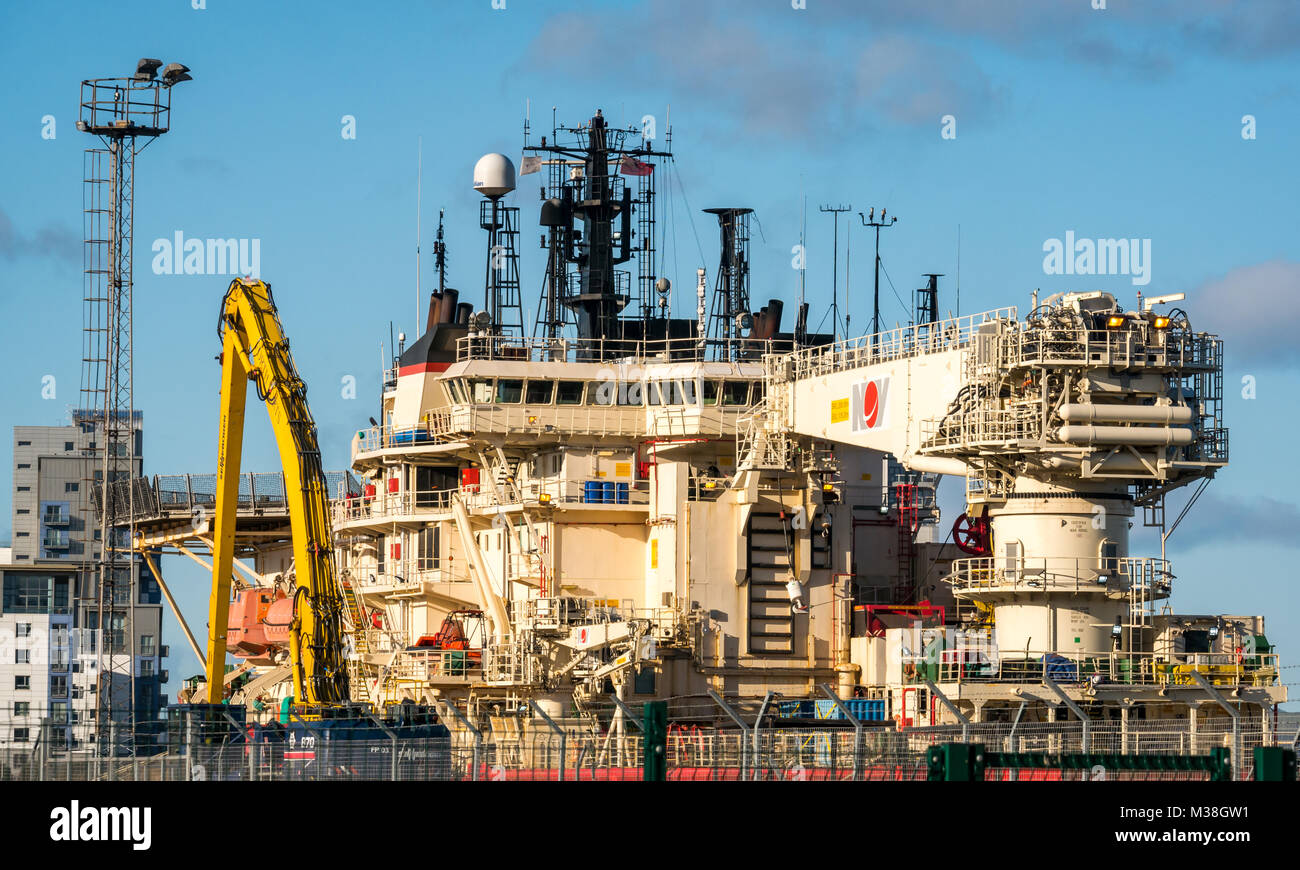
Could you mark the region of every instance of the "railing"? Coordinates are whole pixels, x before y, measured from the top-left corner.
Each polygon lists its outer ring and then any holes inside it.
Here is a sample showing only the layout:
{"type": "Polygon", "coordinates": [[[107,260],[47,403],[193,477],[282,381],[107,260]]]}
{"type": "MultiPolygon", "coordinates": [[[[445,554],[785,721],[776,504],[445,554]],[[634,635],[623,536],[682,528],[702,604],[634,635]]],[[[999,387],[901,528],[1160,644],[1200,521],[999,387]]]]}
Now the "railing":
{"type": "MultiPolygon", "coordinates": [[[[600,727],[570,719],[558,719],[559,734],[538,720],[510,715],[493,715],[477,722],[477,734],[448,718],[449,735],[419,738],[298,740],[290,756],[282,739],[245,742],[242,732],[198,733],[195,744],[161,753],[163,737],[157,730],[119,734],[120,743],[140,747],[134,756],[97,755],[89,749],[66,749],[66,728],[47,722],[38,725],[16,720],[28,730],[28,740],[0,743],[0,778],[16,781],[118,781],[483,780],[641,780],[645,747],[636,721],[625,720],[620,727],[606,716],[600,727]]],[[[1204,771],[1180,770],[1179,759],[1234,745],[1228,720],[1202,717],[1194,730],[1186,718],[1091,722],[1086,740],[1082,723],[996,722],[898,729],[891,721],[854,731],[846,720],[818,723],[819,727],[778,727],[765,720],[756,734],[694,720],[672,721],[668,727],[665,756],[668,780],[761,780],[766,781],[925,780],[929,748],[961,740],[984,745],[989,752],[1172,755],[1165,770],[1134,770],[1135,764],[1087,772],[1087,779],[1208,779],[1204,771]]],[[[1235,780],[1254,777],[1253,751],[1256,746],[1293,746],[1293,731],[1266,730],[1256,723],[1241,728],[1241,751],[1233,764],[1235,780]]],[[[1080,772],[1047,767],[1034,770],[988,768],[984,779],[1080,779],[1080,772]]]]}
{"type": "Polygon", "coordinates": [[[724,406],[655,406],[606,404],[542,405],[486,404],[458,405],[448,411],[433,413],[420,425],[404,427],[371,427],[359,430],[354,439],[354,456],[392,448],[415,448],[428,447],[484,433],[539,435],[550,433],[636,437],[720,436],[734,436],[739,429],[741,416],[753,408],[748,405],[724,406]]]}
{"type": "Polygon", "coordinates": [[[978,408],[942,418],[921,421],[921,438],[923,449],[1040,440],[1042,436],[1041,415],[1039,408],[1019,408],[1003,409],[978,408]]]}
{"type": "MultiPolygon", "coordinates": [[[[334,525],[407,516],[434,515],[450,512],[453,499],[459,495],[470,511],[489,509],[504,505],[508,507],[514,503],[500,501],[492,492],[490,484],[484,482],[471,487],[441,490],[407,490],[394,493],[377,492],[373,495],[357,494],[332,502],[334,525]]],[[[614,488],[608,495],[602,486],[599,497],[593,497],[584,480],[538,480],[519,484],[524,504],[530,506],[563,504],[648,505],[650,498],[650,482],[646,480],[601,480],[591,482],[612,484],[614,488]]]]}
{"type": "Polygon", "coordinates": [[[1087,329],[1081,323],[1072,328],[1049,325],[1006,331],[1000,335],[998,353],[1000,363],[1008,368],[1032,365],[1081,364],[1128,367],[1141,366],[1190,370],[1210,370],[1222,367],[1222,341],[1214,336],[1175,330],[1156,330],[1143,321],[1136,323],[1129,321],[1125,327],[1114,329],[1087,329]]]}
{"type": "MultiPolygon", "coordinates": [[[[183,475],[157,475],[152,478],[140,478],[130,481],[115,481],[109,489],[110,506],[124,514],[131,495],[137,520],[180,515],[205,516],[215,509],[216,495],[216,474],[183,475]],[[128,487],[134,487],[134,493],[129,492],[128,487]]],[[[283,472],[262,473],[246,472],[239,476],[236,512],[259,514],[287,514],[288,508],[283,472]]],[[[360,494],[360,484],[349,472],[328,470],[325,474],[327,492],[333,499],[360,494]]],[[[119,522],[126,522],[123,515],[119,522]]]]}
{"type": "Polygon", "coordinates": [[[957,593],[984,590],[1027,592],[1086,592],[1103,591],[1113,582],[1116,590],[1144,589],[1159,595],[1168,594],[1173,576],[1168,559],[1125,557],[1023,557],[995,556],[958,559],[953,561],[950,577],[953,589],[957,593]]]}
{"type": "Polygon", "coordinates": [[[980,313],[923,324],[918,324],[842,341],[832,345],[801,350],[793,354],[793,374],[796,379],[810,378],[898,359],[948,351],[968,346],[980,326],[987,323],[1005,321],[1016,322],[1016,307],[1003,307],[980,313]]]}
{"type": "Polygon", "coordinates": [[[1085,684],[1092,688],[1112,685],[1197,686],[1193,672],[1198,672],[1214,686],[1269,687],[1279,685],[1279,657],[1275,654],[1117,652],[1107,655],[1080,655],[1076,652],[1015,651],[1015,657],[979,649],[942,650],[936,663],[904,663],[904,681],[910,683],[920,683],[929,678],[941,683],[1009,683],[1042,684],[1046,677],[1062,684],[1085,684]]]}
{"type": "Polygon", "coordinates": [[[562,338],[555,339],[508,336],[468,336],[457,340],[457,360],[493,360],[547,362],[604,362],[626,359],[645,361],[673,361],[744,360],[759,362],[765,354],[790,352],[794,347],[790,341],[750,339],[676,339],[639,341],[615,338],[595,339],[562,338]]]}
{"type": "Polygon", "coordinates": [[[482,657],[484,652],[480,649],[456,650],[446,650],[427,648],[408,648],[399,654],[392,665],[384,670],[382,691],[391,683],[411,682],[421,686],[433,682],[444,682],[448,680],[471,682],[477,682],[483,679],[482,657]]]}
{"type": "MultiPolygon", "coordinates": [[[[638,608],[628,599],[558,596],[560,597],[517,599],[510,602],[512,624],[517,627],[526,626],[535,630],[573,626],[604,624],[634,620],[645,620],[659,633],[671,633],[677,625],[678,613],[672,608],[638,608]]],[[[566,576],[562,579],[567,583],[584,584],[590,580],[566,576]]]]}

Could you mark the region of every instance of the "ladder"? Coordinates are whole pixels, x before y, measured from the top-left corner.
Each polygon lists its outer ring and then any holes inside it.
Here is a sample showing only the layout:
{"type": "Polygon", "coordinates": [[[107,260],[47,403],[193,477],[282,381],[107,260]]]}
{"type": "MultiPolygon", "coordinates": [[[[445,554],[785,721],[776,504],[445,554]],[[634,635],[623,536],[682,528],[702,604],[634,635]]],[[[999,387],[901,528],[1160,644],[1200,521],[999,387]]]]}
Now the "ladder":
{"type": "Polygon", "coordinates": [[[914,596],[913,579],[913,570],[915,555],[915,534],[919,524],[915,485],[910,483],[899,483],[894,486],[898,519],[898,554],[899,572],[895,588],[894,604],[908,604],[914,596]]]}
{"type": "Polygon", "coordinates": [[[355,593],[351,581],[344,579],[340,583],[352,630],[355,655],[348,663],[349,676],[357,696],[362,700],[367,701],[373,700],[364,665],[364,658],[370,651],[366,631],[366,619],[358,598],[355,593]]]}

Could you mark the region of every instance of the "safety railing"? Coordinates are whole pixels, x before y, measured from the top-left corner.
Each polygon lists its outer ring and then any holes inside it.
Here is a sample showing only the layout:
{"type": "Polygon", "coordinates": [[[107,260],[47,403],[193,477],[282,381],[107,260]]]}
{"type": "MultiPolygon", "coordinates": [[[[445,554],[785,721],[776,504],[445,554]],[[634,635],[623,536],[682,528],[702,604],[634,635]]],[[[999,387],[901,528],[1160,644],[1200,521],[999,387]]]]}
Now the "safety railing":
{"type": "Polygon", "coordinates": [[[992,590],[1022,592],[1091,592],[1144,590],[1155,595],[1168,594],[1173,577],[1168,560],[1143,557],[1046,557],[996,556],[966,558],[954,560],[949,578],[955,593],[965,593],[992,590]]]}
{"type": "Polygon", "coordinates": [[[1053,365],[1068,364],[1102,366],[1170,368],[1191,371],[1207,371],[1222,367],[1222,341],[1215,336],[1176,330],[1156,330],[1144,321],[1128,321],[1124,327],[1113,329],[1089,329],[1080,324],[1067,329],[1057,324],[1004,331],[999,337],[998,354],[1000,364],[1009,368],[1037,365],[1053,365]]]}
{"type": "Polygon", "coordinates": [[[1016,307],[1003,307],[980,313],[923,324],[911,325],[843,341],[830,345],[801,350],[793,355],[793,374],[796,379],[815,377],[899,359],[942,352],[966,347],[983,324],[997,322],[1016,322],[1016,307]]]}
{"type": "Polygon", "coordinates": [[[440,413],[413,427],[374,427],[358,430],[353,443],[353,458],[385,449],[419,449],[489,433],[542,435],[548,433],[631,437],[734,436],[739,429],[740,419],[750,406],[640,406],[605,404],[537,405],[483,404],[454,406],[450,411],[440,413]]]}
{"type": "Polygon", "coordinates": [[[1042,418],[1038,408],[1021,408],[997,409],[980,407],[941,418],[921,421],[921,435],[922,453],[930,449],[957,446],[976,446],[1039,440],[1042,436],[1042,418]]]}
{"type": "MultiPolygon", "coordinates": [[[[671,633],[678,623],[678,613],[672,608],[637,608],[630,599],[560,596],[556,597],[517,599],[510,602],[512,624],[518,627],[524,626],[541,631],[585,625],[591,625],[638,620],[646,621],[660,633],[671,633]]],[[[577,578],[565,575],[565,583],[582,584],[593,582],[598,578],[577,578]]]]}
{"type": "Polygon", "coordinates": [[[749,339],[696,339],[690,338],[642,341],[616,338],[594,339],[560,338],[556,339],[501,336],[471,335],[457,340],[457,360],[492,360],[546,362],[602,362],[622,360],[657,362],[679,362],[721,360],[742,360],[759,361],[764,354],[789,352],[793,347],[792,341],[749,339]]]}
{"type": "Polygon", "coordinates": [[[981,648],[942,650],[928,660],[904,661],[904,681],[915,685],[929,679],[942,683],[1017,683],[1040,684],[1049,679],[1062,684],[1079,684],[1094,688],[1111,685],[1194,686],[1198,684],[1193,674],[1198,672],[1213,685],[1233,687],[1266,687],[1279,685],[1279,658],[1276,654],[1115,652],[1111,654],[1081,654],[1075,651],[1017,651],[1013,654],[981,648]]]}

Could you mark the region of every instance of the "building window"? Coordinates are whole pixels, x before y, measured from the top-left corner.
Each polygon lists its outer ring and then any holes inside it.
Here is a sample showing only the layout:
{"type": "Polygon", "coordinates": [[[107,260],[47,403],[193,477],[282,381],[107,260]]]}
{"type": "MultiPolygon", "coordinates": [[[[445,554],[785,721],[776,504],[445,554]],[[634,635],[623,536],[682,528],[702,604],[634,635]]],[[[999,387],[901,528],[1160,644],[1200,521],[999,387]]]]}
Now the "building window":
{"type": "Polygon", "coordinates": [[[13,707],[13,715],[16,717],[28,717],[30,710],[30,702],[24,701],[15,701],[13,707]]]}
{"type": "Polygon", "coordinates": [[[51,697],[67,697],[68,693],[68,676],[51,676],[51,697]]]}
{"type": "Polygon", "coordinates": [[[15,488],[19,492],[30,492],[30,486],[19,486],[15,488]]]}
{"type": "Polygon", "coordinates": [[[3,580],[3,610],[7,613],[21,614],[67,612],[69,605],[69,581],[65,578],[57,578],[47,575],[6,574],[3,580]]]}
{"type": "Polygon", "coordinates": [[[16,510],[17,514],[21,515],[25,515],[30,514],[30,509],[20,508],[16,510]]]}
{"type": "Polygon", "coordinates": [[[30,664],[31,660],[30,649],[15,649],[15,664],[30,664]]]}
{"type": "Polygon", "coordinates": [[[65,493],[75,492],[79,491],[79,482],[65,482],[65,493]]]}
{"type": "Polygon", "coordinates": [[[30,446],[32,442],[28,441],[21,440],[17,442],[17,446],[21,447],[26,446],[30,446]]]}
{"type": "Polygon", "coordinates": [[[15,675],[15,690],[30,690],[30,675],[15,675]]]}
{"type": "Polygon", "coordinates": [[[64,442],[64,451],[74,451],[74,442],[64,442]]]}
{"type": "Polygon", "coordinates": [[[150,657],[155,656],[155,636],[151,635],[140,635],[140,655],[150,657]]]}
{"type": "Polygon", "coordinates": [[[20,638],[31,636],[31,623],[20,623],[22,622],[16,624],[16,636],[20,638]]]}
{"type": "Polygon", "coordinates": [[[150,658],[146,658],[141,661],[141,677],[151,677],[154,673],[154,661],[150,658]]]}
{"type": "Polygon", "coordinates": [[[13,742],[27,742],[29,739],[29,729],[24,727],[13,729],[13,742]]]}
{"type": "Polygon", "coordinates": [[[18,470],[30,469],[32,464],[28,463],[18,463],[17,466],[18,470]]]}

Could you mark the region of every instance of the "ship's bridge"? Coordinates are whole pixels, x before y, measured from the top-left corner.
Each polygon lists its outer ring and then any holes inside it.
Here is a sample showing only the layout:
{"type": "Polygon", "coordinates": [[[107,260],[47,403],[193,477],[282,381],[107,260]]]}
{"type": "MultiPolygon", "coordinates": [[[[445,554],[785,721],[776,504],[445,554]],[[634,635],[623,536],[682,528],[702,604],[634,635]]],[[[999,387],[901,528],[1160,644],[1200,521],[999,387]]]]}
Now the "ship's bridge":
{"type": "Polygon", "coordinates": [[[636,439],[735,438],[743,417],[764,400],[764,355],[783,351],[783,342],[748,340],[729,342],[682,340],[640,342],[525,339],[497,336],[470,336],[458,341],[457,358],[426,385],[419,419],[402,421],[395,413],[385,425],[359,431],[353,445],[354,467],[423,455],[434,456],[464,450],[469,440],[508,436],[512,444],[544,444],[619,437],[636,439]]]}

